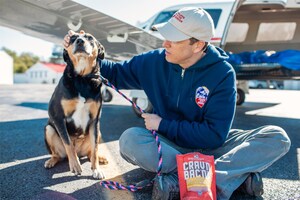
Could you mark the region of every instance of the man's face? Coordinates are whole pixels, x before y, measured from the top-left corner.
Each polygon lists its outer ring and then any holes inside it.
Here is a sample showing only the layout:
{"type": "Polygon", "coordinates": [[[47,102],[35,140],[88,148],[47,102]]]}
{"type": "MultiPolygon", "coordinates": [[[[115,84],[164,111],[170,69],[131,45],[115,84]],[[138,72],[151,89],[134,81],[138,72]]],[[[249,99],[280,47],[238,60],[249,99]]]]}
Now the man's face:
{"type": "Polygon", "coordinates": [[[165,48],[166,56],[166,60],[171,63],[178,64],[184,68],[187,67],[189,67],[193,58],[196,46],[196,44],[190,44],[190,40],[188,39],[186,40],[185,40],[177,42],[173,42],[166,40],[163,43],[163,47],[165,48]]]}

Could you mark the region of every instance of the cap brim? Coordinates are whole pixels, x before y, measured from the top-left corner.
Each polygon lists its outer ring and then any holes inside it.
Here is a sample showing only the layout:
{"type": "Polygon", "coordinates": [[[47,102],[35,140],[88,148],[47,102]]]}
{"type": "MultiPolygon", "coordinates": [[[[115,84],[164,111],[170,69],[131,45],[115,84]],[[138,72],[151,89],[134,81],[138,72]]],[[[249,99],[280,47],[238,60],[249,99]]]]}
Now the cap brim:
{"type": "Polygon", "coordinates": [[[166,23],[157,24],[152,27],[157,30],[166,40],[173,41],[175,42],[185,40],[191,38],[191,37],[183,33],[176,28],[170,23],[168,22],[164,22],[166,23]]]}

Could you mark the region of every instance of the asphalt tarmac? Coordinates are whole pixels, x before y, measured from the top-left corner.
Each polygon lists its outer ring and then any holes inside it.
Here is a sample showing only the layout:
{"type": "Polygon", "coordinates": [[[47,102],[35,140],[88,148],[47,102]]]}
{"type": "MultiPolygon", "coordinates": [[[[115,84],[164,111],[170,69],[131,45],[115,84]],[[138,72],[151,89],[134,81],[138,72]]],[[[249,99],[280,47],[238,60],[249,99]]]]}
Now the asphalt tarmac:
{"type": "MultiPolygon", "coordinates": [[[[70,171],[66,160],[51,169],[44,169],[44,162],[50,157],[44,145],[44,127],[47,121],[47,115],[48,102],[54,89],[54,85],[41,85],[23,84],[21,85],[0,85],[0,199],[69,199],[88,200],[99,199],[146,200],[151,199],[151,186],[135,193],[124,191],[112,191],[100,186],[99,180],[94,180],[91,175],[90,163],[86,157],[80,160],[83,170],[82,176],[74,176],[70,171]]],[[[285,129],[292,142],[291,150],[283,157],[262,173],[265,193],[262,197],[256,199],[272,199],[285,200],[300,199],[300,183],[299,179],[300,169],[300,91],[280,90],[250,90],[250,94],[246,96],[246,101],[242,106],[238,106],[234,122],[233,128],[249,129],[268,124],[278,125],[285,129]]],[[[143,120],[135,115],[129,103],[118,94],[114,93],[113,100],[103,105],[100,127],[104,141],[101,145],[101,150],[108,158],[110,164],[101,166],[108,180],[116,181],[126,185],[132,184],[147,178],[151,178],[156,174],[148,173],[139,168],[128,163],[121,158],[119,154],[118,140],[122,132],[132,126],[143,126],[143,120]]],[[[243,199],[254,199],[250,197],[234,194],[230,200],[243,199]]],[[[129,91],[124,91],[126,95],[129,91]]]]}

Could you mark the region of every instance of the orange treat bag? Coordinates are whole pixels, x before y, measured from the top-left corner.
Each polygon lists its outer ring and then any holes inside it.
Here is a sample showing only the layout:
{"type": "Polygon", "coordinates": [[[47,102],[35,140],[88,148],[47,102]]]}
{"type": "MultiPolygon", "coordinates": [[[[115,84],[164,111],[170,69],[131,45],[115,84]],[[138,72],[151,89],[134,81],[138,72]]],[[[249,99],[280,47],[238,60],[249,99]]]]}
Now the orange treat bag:
{"type": "Polygon", "coordinates": [[[216,200],[216,183],[215,172],[214,157],[212,156],[204,155],[198,152],[194,152],[176,156],[177,162],[178,173],[180,189],[180,199],[183,200],[216,200]]]}

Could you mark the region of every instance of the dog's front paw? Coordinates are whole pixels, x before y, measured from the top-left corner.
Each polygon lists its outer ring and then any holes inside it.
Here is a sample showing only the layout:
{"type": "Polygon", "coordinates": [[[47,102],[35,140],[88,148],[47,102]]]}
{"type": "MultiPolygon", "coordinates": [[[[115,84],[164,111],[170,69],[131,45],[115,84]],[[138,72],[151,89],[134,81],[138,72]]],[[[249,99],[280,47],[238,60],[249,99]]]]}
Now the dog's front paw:
{"type": "Polygon", "coordinates": [[[100,180],[105,178],[104,173],[99,169],[94,169],[93,172],[93,178],[97,179],[101,179],[100,180]]]}
{"type": "Polygon", "coordinates": [[[76,175],[81,175],[82,171],[82,169],[78,159],[76,159],[72,161],[70,159],[69,162],[70,171],[76,175]]]}

